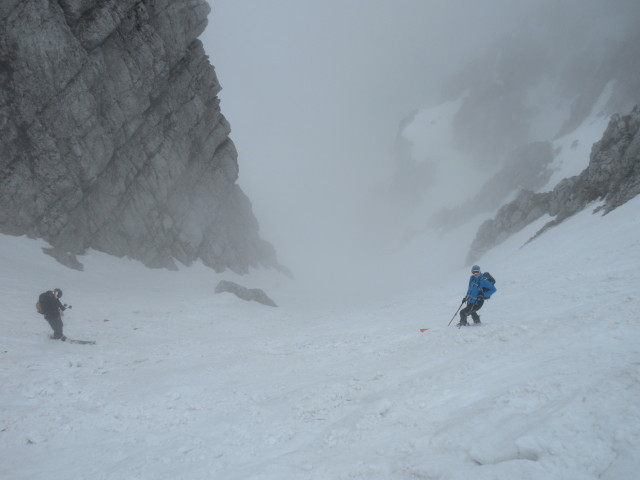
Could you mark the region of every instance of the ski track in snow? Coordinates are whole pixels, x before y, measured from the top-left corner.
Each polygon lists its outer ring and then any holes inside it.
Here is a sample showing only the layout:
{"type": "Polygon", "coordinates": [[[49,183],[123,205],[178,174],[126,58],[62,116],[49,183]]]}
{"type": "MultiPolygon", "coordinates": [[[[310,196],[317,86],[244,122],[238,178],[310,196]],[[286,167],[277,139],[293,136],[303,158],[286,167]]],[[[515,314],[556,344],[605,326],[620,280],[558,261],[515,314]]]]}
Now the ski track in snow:
{"type": "Polygon", "coordinates": [[[358,307],[310,306],[280,291],[283,306],[276,309],[212,293],[218,276],[201,267],[178,272],[146,271],[133,262],[111,259],[96,253],[86,256],[86,273],[69,271],[39,253],[37,241],[2,236],[2,299],[6,307],[1,338],[0,478],[13,479],[289,479],[632,479],[640,466],[636,451],[640,441],[640,350],[638,285],[640,278],[640,243],[637,232],[640,198],[603,217],[584,211],[520,249],[539,225],[532,225],[485,256],[480,263],[497,278],[498,293],[480,311],[484,326],[459,329],[447,325],[464,291],[469,272],[464,269],[432,288],[416,284],[417,291],[358,307]],[[65,333],[73,338],[97,339],[98,345],[72,345],[48,340],[48,325],[32,310],[38,292],[59,284],[74,307],[65,317],[65,333]]]}

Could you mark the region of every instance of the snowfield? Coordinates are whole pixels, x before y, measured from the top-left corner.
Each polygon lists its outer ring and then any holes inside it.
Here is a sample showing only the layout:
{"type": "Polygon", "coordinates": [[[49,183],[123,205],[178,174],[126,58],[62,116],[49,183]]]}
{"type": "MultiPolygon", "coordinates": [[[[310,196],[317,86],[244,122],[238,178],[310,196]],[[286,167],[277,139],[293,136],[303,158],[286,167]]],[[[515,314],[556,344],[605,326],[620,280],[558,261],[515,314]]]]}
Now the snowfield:
{"type": "Polygon", "coordinates": [[[61,480],[186,479],[262,480],[569,479],[631,480],[638,477],[640,437],[640,197],[605,216],[584,211],[522,247],[544,220],[527,228],[477,261],[497,278],[498,291],[480,312],[484,326],[460,329],[447,325],[466,290],[468,266],[457,265],[448,275],[412,277],[413,289],[393,289],[394,276],[384,278],[388,287],[363,302],[349,301],[264,271],[242,279],[194,265],[176,272],[146,269],[137,263],[92,252],[81,258],[85,272],[70,271],[39,251],[44,242],[0,235],[2,323],[0,351],[1,390],[0,395],[0,478],[61,480]],[[49,340],[50,328],[34,307],[39,292],[55,287],[64,289],[63,301],[74,305],[64,316],[67,337],[97,340],[95,347],[49,340]],[[264,289],[279,305],[278,309],[242,301],[229,294],[212,294],[217,283],[222,278],[264,289]]]}

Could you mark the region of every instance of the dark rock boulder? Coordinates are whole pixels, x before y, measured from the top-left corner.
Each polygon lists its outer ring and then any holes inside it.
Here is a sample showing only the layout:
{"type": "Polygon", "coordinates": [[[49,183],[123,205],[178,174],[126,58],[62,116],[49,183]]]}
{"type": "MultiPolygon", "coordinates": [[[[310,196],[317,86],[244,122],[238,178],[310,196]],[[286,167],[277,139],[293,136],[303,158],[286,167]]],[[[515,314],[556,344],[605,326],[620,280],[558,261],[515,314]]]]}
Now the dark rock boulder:
{"type": "Polygon", "coordinates": [[[262,290],[257,288],[251,289],[242,286],[234,282],[223,280],[220,281],[215,290],[215,294],[222,293],[231,293],[235,295],[239,298],[246,301],[254,301],[268,306],[277,307],[276,303],[262,290]]]}

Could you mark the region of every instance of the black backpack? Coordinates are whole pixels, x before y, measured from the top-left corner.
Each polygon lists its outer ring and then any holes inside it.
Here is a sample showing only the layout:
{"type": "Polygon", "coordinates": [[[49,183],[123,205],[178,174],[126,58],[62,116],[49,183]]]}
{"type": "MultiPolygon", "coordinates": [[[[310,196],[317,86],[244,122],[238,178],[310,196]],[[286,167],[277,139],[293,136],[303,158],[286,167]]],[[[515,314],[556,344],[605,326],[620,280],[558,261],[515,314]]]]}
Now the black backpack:
{"type": "Polygon", "coordinates": [[[496,281],[494,277],[488,272],[484,272],[482,275],[482,278],[487,280],[488,281],[492,284],[495,285],[496,281]]]}
{"type": "Polygon", "coordinates": [[[47,294],[47,292],[43,292],[45,293],[40,294],[38,300],[36,304],[36,311],[40,314],[44,315],[48,310],[50,310],[51,303],[51,299],[47,294]]]}

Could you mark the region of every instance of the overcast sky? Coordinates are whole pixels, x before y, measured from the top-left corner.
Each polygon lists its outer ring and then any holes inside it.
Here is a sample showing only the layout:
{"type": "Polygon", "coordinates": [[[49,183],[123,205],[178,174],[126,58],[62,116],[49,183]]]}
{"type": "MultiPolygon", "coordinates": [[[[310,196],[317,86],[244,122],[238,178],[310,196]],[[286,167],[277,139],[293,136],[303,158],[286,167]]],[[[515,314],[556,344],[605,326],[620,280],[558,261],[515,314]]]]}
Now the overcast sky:
{"type": "Polygon", "coordinates": [[[288,163],[299,163],[303,154],[311,157],[344,156],[359,164],[365,160],[353,156],[385,156],[390,148],[400,120],[414,109],[435,100],[444,74],[464,63],[486,43],[505,30],[506,18],[512,23],[521,9],[513,0],[470,1],[388,0],[208,0],[212,8],[207,29],[201,38],[223,85],[221,96],[223,112],[231,122],[236,142],[243,158],[240,165],[284,160],[257,158],[271,155],[291,157],[288,163]]]}
{"type": "Polygon", "coordinates": [[[346,221],[354,206],[375,183],[390,163],[390,152],[401,120],[415,109],[435,103],[445,78],[473,58],[485,54],[489,44],[509,32],[517,32],[544,3],[560,9],[572,3],[574,10],[570,16],[587,28],[593,27],[592,12],[613,5],[633,4],[635,0],[481,0],[208,0],[212,10],[207,28],[201,38],[222,85],[221,110],[231,123],[232,137],[239,151],[240,185],[249,196],[266,238],[280,251],[287,235],[291,239],[291,222],[296,223],[298,239],[305,233],[312,237],[326,223],[346,221]]]}

